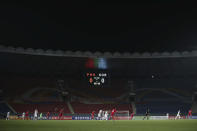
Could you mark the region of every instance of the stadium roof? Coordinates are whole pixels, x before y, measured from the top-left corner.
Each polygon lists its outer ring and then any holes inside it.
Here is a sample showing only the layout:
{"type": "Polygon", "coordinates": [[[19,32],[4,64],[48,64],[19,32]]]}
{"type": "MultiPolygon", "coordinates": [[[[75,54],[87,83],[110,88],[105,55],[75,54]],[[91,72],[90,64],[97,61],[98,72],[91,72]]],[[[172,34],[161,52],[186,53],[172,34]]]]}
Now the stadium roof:
{"type": "Polygon", "coordinates": [[[60,51],[36,49],[26,49],[19,47],[19,48],[0,46],[0,57],[1,61],[0,66],[0,70],[1,74],[7,75],[11,74],[38,75],[52,75],[71,77],[75,77],[79,78],[84,73],[88,71],[101,70],[108,71],[111,75],[111,77],[119,77],[126,78],[124,77],[133,78],[151,78],[152,76],[160,78],[163,77],[187,77],[196,78],[197,70],[197,51],[185,52],[179,52],[153,53],[155,54],[147,53],[137,53],[133,54],[119,53],[106,53],[96,52],[98,53],[88,52],[90,53],[84,52],[60,51]]]}
{"type": "Polygon", "coordinates": [[[118,52],[102,52],[96,51],[98,52],[84,51],[73,51],[69,50],[65,51],[63,50],[59,50],[45,49],[47,50],[41,49],[26,48],[20,47],[16,47],[16,48],[11,46],[5,47],[7,46],[0,45],[0,52],[14,53],[19,54],[40,55],[46,56],[50,56],[69,57],[83,57],[88,58],[86,57],[95,58],[93,57],[99,58],[103,58],[101,57],[108,58],[138,58],[136,59],[143,58],[173,58],[192,57],[197,57],[197,50],[189,51],[177,52],[179,51],[167,52],[152,52],[154,53],[148,52],[141,53],[137,52],[133,53],[127,52],[122,52],[124,53],[118,52]]]}

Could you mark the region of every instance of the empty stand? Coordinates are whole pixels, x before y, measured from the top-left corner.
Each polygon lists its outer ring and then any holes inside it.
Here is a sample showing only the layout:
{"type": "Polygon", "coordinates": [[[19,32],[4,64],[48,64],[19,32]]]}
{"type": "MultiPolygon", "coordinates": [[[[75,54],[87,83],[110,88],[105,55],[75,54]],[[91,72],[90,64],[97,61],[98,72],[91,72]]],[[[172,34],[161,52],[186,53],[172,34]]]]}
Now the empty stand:
{"type": "Polygon", "coordinates": [[[131,113],[132,109],[132,108],[130,104],[85,104],[77,102],[72,102],[71,104],[73,108],[75,113],[91,113],[92,111],[96,111],[97,114],[100,109],[103,110],[112,110],[114,107],[118,110],[129,110],[131,113]]]}
{"type": "Polygon", "coordinates": [[[21,104],[11,103],[13,104],[9,104],[16,110],[16,112],[20,113],[28,111],[32,113],[33,113],[35,109],[38,109],[39,112],[45,113],[49,111],[50,112],[58,113],[61,108],[64,108],[64,113],[71,113],[66,103],[57,103],[41,104],[21,104]]]}

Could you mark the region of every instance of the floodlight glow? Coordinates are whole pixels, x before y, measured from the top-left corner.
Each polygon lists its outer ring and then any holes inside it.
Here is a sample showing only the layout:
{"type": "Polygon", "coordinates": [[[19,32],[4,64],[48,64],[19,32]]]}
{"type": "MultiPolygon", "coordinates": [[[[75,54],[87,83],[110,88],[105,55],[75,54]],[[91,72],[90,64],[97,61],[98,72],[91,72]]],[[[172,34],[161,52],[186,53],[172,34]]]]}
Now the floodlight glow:
{"type": "Polygon", "coordinates": [[[107,69],[107,64],[106,59],[102,58],[98,58],[98,63],[97,61],[98,65],[98,68],[101,69],[107,69]]]}

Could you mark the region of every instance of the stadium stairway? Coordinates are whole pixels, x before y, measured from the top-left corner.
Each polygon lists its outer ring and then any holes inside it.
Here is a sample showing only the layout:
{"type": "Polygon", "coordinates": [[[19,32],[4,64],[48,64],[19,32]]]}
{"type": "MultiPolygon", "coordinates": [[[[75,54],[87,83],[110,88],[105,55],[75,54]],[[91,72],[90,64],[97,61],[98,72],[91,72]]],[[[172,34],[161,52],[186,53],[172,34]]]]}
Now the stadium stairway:
{"type": "Polygon", "coordinates": [[[14,113],[15,114],[16,113],[15,110],[13,110],[11,106],[4,101],[0,101],[0,120],[1,118],[5,118],[5,117],[8,111],[12,114],[14,113]]]}
{"type": "Polygon", "coordinates": [[[193,113],[197,113],[197,102],[194,102],[192,105],[192,111],[193,113]]]}
{"type": "Polygon", "coordinates": [[[12,112],[17,113],[14,109],[13,107],[12,109],[12,107],[9,103],[5,102],[5,103],[9,108],[12,112]]]}
{"type": "Polygon", "coordinates": [[[72,106],[69,101],[68,103],[67,101],[67,105],[71,113],[74,114],[74,111],[72,106]]]}
{"type": "Polygon", "coordinates": [[[136,113],[136,107],[134,102],[132,102],[131,105],[132,109],[134,113],[135,115],[136,113]]]}

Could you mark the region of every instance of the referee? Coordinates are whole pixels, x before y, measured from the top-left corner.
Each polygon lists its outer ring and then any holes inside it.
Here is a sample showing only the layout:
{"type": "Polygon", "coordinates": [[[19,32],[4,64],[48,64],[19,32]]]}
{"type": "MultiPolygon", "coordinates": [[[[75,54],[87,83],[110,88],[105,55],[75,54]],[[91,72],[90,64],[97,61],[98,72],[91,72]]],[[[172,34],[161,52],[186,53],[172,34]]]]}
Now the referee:
{"type": "Polygon", "coordinates": [[[149,108],[147,108],[146,113],[143,119],[144,121],[145,117],[148,121],[149,119],[150,113],[149,108]]]}

